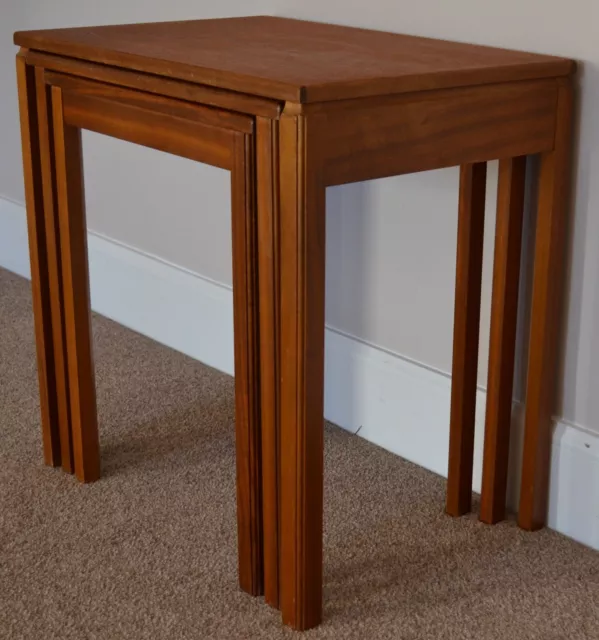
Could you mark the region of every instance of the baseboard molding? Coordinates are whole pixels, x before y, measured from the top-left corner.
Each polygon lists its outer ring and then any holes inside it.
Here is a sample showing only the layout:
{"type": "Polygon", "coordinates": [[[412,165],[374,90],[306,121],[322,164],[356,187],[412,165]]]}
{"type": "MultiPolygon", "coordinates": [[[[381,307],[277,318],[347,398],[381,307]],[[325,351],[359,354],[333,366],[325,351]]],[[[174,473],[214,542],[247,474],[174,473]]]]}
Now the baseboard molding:
{"type": "MultiPolygon", "coordinates": [[[[442,476],[447,475],[448,427],[451,381],[448,375],[332,329],[326,328],[325,415],[331,422],[442,476]]],[[[90,232],[89,241],[92,306],[97,312],[222,371],[233,374],[232,292],[229,288],[137,250],[90,232]]],[[[549,526],[587,545],[599,549],[599,434],[562,420],[556,420],[553,439],[549,526]]],[[[29,269],[25,212],[20,205],[0,199],[0,266],[29,278],[29,269]]],[[[522,407],[514,408],[510,503],[517,506],[522,407]]],[[[484,426],[485,390],[479,390],[477,397],[474,490],[480,491],[482,468],[482,437],[484,426]]]]}
{"type": "MultiPolygon", "coordinates": [[[[153,339],[227,373],[233,374],[234,367],[233,344],[232,293],[230,288],[90,231],[88,238],[92,306],[93,310],[153,339]]],[[[26,221],[24,207],[0,198],[0,266],[27,278],[30,278],[26,221]]]]}
{"type": "Polygon", "coordinates": [[[0,267],[4,268],[30,280],[30,271],[26,215],[24,206],[0,197],[0,267]]]}
{"type": "MultiPolygon", "coordinates": [[[[401,356],[329,329],[326,336],[325,416],[332,422],[400,456],[443,476],[447,477],[451,380],[450,376],[405,359],[401,356]]],[[[599,551],[599,435],[583,427],[556,418],[553,433],[548,526],[599,551]]],[[[517,510],[523,433],[523,406],[515,403],[513,407],[508,500],[512,509],[517,510]]],[[[475,449],[473,481],[473,491],[480,492],[482,477],[482,463],[486,392],[479,389],[477,393],[475,449]]]]}
{"type": "Polygon", "coordinates": [[[91,232],[88,236],[92,307],[95,311],[155,340],[229,374],[234,373],[232,289],[183,269],[91,232]]]}

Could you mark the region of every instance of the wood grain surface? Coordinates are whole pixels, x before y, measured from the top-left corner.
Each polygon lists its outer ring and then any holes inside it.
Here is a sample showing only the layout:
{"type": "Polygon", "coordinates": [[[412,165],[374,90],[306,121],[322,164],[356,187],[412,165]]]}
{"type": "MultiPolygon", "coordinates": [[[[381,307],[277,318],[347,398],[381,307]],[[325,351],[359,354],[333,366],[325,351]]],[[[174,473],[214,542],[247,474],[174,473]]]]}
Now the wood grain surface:
{"type": "Polygon", "coordinates": [[[263,546],[261,441],[260,430],[261,417],[260,402],[260,365],[257,233],[255,179],[255,153],[253,136],[236,133],[234,143],[234,161],[231,174],[233,281],[234,316],[235,372],[237,496],[237,512],[239,579],[241,588],[252,595],[261,595],[263,591],[263,546]]]}
{"type": "Polygon", "coordinates": [[[225,169],[231,169],[233,161],[233,140],[235,133],[229,130],[209,126],[183,118],[174,117],[162,112],[126,103],[79,93],[66,90],[64,94],[64,118],[70,125],[94,131],[123,140],[139,144],[225,169]]]}
{"type": "Polygon", "coordinates": [[[277,118],[281,110],[281,102],[247,94],[238,93],[217,88],[169,79],[165,77],[148,74],[61,56],[23,49],[21,54],[30,65],[74,76],[103,82],[107,84],[135,89],[161,96],[171,97],[251,115],[277,118]]]}
{"type": "Polygon", "coordinates": [[[75,94],[103,99],[162,114],[195,122],[209,126],[247,133],[252,133],[254,128],[254,121],[252,117],[233,112],[206,106],[185,100],[180,100],[154,94],[146,91],[132,90],[100,82],[52,72],[45,72],[46,81],[53,86],[59,86],[70,94],[75,94]]]}
{"type": "Polygon", "coordinates": [[[38,370],[44,461],[48,466],[59,466],[61,462],[61,450],[56,387],[52,325],[51,299],[46,241],[46,227],[44,217],[44,206],[36,93],[36,82],[34,68],[26,64],[24,57],[18,54],[16,62],[25,190],[31,274],[32,294],[38,370]]]}
{"type": "Polygon", "coordinates": [[[556,409],[557,358],[563,279],[571,169],[573,93],[571,81],[563,80],[560,86],[557,107],[557,119],[554,149],[541,155],[531,317],[528,370],[525,409],[525,430],[521,490],[518,522],[523,529],[532,530],[543,527],[546,523],[550,465],[552,412],[556,409]]]}
{"type": "Polygon", "coordinates": [[[307,123],[303,117],[283,114],[280,123],[279,143],[280,147],[281,354],[280,449],[281,462],[280,489],[281,528],[280,603],[284,622],[299,630],[308,629],[319,624],[322,618],[323,482],[325,243],[325,190],[319,169],[318,137],[309,132],[307,123]]]}
{"type": "Polygon", "coordinates": [[[525,187],[526,157],[499,160],[499,169],[492,295],[486,414],[480,518],[484,523],[493,524],[505,518],[514,370],[520,270],[525,187]]]}
{"type": "Polygon", "coordinates": [[[73,455],[75,475],[82,482],[93,482],[100,478],[100,459],[95,382],[95,371],[91,330],[91,315],[87,245],[87,233],[80,130],[66,123],[63,114],[62,92],[60,88],[54,86],[51,92],[54,138],[54,150],[56,169],[56,182],[60,237],[61,260],[64,298],[64,318],[67,350],[73,455]]]}
{"type": "Polygon", "coordinates": [[[520,523],[527,530],[543,525],[545,516],[559,286],[562,264],[571,108],[573,61],[556,57],[282,18],[254,17],[48,30],[15,33],[15,43],[23,47],[18,72],[46,461],[56,465],[61,459],[56,377],[61,371],[53,352],[52,323],[63,311],[67,354],[74,468],[80,480],[93,480],[100,474],[89,316],[89,297],[79,128],[85,128],[232,170],[238,517],[240,581],[242,588],[281,608],[284,622],[301,631],[318,625],[322,617],[323,429],[325,257],[325,186],[461,165],[450,448],[447,511],[455,516],[470,510],[479,327],[486,170],[487,160],[501,158],[482,519],[495,522],[503,513],[512,373],[525,154],[542,153],[536,246],[520,523]],[[35,78],[26,61],[39,66],[38,85],[51,80],[52,121],[37,120],[37,108],[48,113],[47,94],[36,95],[35,78]],[[51,265],[61,265],[64,303],[52,312],[51,291],[59,291],[51,265]],[[44,220],[45,202],[58,210],[59,228],[44,220]],[[42,189],[41,172],[56,179],[56,204],[50,188],[42,189]],[[56,141],[53,149],[38,137],[51,140],[52,130],[56,141]]]}
{"type": "Polygon", "coordinates": [[[279,420],[280,400],[279,391],[280,355],[280,290],[279,253],[278,121],[258,116],[256,126],[257,164],[258,248],[260,304],[260,342],[261,358],[260,373],[261,407],[264,541],[264,594],[266,602],[276,608],[279,604],[279,476],[280,472],[279,437],[279,420]]]}
{"type": "Polygon", "coordinates": [[[69,473],[73,473],[74,467],[70,418],[70,406],[64,316],[64,305],[60,250],[60,238],[56,186],[56,175],[54,159],[54,146],[53,123],[50,94],[51,89],[47,84],[45,71],[41,68],[35,68],[41,167],[46,234],[48,281],[50,289],[50,302],[51,306],[57,405],[60,436],[62,468],[69,473]]]}
{"type": "Polygon", "coordinates": [[[22,32],[15,33],[14,42],[20,46],[61,55],[276,99],[303,102],[327,101],[365,96],[521,80],[566,75],[573,70],[573,61],[548,56],[370,30],[266,16],[251,16],[238,18],[90,27],[22,32]]]}
{"type": "MultiPolygon", "coordinates": [[[[324,169],[327,186],[439,168],[476,163],[503,157],[512,157],[552,149],[555,125],[556,80],[510,83],[486,87],[460,88],[351,102],[353,106],[341,102],[318,106],[315,114],[323,139],[324,169]]],[[[309,104],[306,109],[308,119],[312,111],[309,104]]]]}
{"type": "Polygon", "coordinates": [[[454,318],[450,423],[450,435],[446,511],[453,516],[459,516],[471,510],[478,356],[485,204],[487,168],[486,163],[463,165],[460,170],[460,182],[457,243],[456,282],[454,318]]]}

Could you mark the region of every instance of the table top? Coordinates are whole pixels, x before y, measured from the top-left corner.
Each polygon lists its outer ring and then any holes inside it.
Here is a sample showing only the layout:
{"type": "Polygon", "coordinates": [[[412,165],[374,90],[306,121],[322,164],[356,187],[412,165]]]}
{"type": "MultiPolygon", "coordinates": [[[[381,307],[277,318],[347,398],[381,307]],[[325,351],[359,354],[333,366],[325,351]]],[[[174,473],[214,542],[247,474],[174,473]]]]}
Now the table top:
{"type": "Polygon", "coordinates": [[[14,36],[15,44],[28,48],[119,67],[271,98],[306,103],[464,86],[562,76],[574,73],[574,62],[563,58],[334,25],[266,16],[91,27],[18,32],[14,36]]]}

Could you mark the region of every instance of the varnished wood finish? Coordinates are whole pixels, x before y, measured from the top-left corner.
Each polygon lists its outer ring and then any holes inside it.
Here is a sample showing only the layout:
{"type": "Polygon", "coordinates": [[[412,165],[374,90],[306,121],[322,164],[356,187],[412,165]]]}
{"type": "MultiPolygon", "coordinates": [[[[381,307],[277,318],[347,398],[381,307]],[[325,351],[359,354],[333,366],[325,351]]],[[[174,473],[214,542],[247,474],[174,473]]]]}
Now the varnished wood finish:
{"type": "Polygon", "coordinates": [[[233,141],[235,133],[231,131],[208,126],[182,118],[174,118],[166,114],[128,104],[66,91],[64,95],[64,120],[73,126],[90,130],[127,141],[132,142],[222,168],[231,169],[233,162],[233,141]]]}
{"type": "Polygon", "coordinates": [[[53,87],[51,92],[52,104],[56,174],[62,272],[64,287],[64,320],[66,332],[73,454],[75,475],[82,482],[94,482],[100,477],[100,460],[95,388],[95,375],[92,345],[86,223],[83,178],[81,138],[79,129],[68,124],[64,121],[62,94],[59,88],[53,87]]]}
{"type": "Polygon", "coordinates": [[[325,190],[318,167],[318,139],[309,131],[309,125],[303,117],[283,114],[280,123],[280,181],[281,311],[280,410],[281,484],[280,488],[281,530],[280,596],[283,621],[299,630],[308,629],[320,623],[322,616],[322,552],[324,325],[325,212],[325,190]]]}
{"type": "Polygon", "coordinates": [[[255,197],[255,154],[253,137],[237,133],[235,137],[234,162],[232,173],[232,220],[235,365],[236,409],[237,485],[237,510],[239,561],[239,577],[241,588],[253,595],[260,595],[263,591],[262,482],[260,424],[260,374],[258,274],[257,243],[257,227],[255,197]]]}
{"type": "Polygon", "coordinates": [[[499,171],[492,300],[486,414],[480,518],[484,523],[493,524],[504,519],[505,515],[514,369],[522,232],[525,187],[526,157],[500,160],[499,171]]]}
{"type": "Polygon", "coordinates": [[[35,71],[40,148],[41,170],[43,187],[47,256],[47,262],[52,320],[58,423],[59,424],[62,468],[69,473],[73,473],[74,469],[70,420],[69,394],[67,368],[66,341],[63,313],[63,293],[61,268],[58,217],[55,186],[56,180],[54,162],[54,145],[53,141],[51,101],[49,96],[50,88],[46,83],[45,71],[38,67],[35,71]]]}
{"type": "Polygon", "coordinates": [[[42,205],[41,166],[33,75],[24,62],[38,66],[45,79],[53,82],[52,97],[60,230],[54,241],[60,247],[75,466],[87,455],[86,470],[98,459],[90,336],[84,218],[78,128],[85,128],[232,170],[239,559],[241,587],[281,607],[284,621],[299,630],[317,625],[322,617],[322,556],[325,186],[461,164],[449,476],[447,510],[455,516],[470,509],[479,321],[486,160],[502,158],[495,271],[483,518],[497,519],[503,507],[507,417],[511,390],[521,194],[525,154],[542,153],[541,188],[537,233],[520,525],[532,529],[544,523],[558,282],[561,264],[571,94],[568,82],[575,63],[559,58],[281,18],[253,17],[188,22],[67,29],[15,34],[15,43],[33,50],[22,51],[19,78],[35,306],[46,458],[57,463],[57,418],[50,302],[51,288],[42,205]]]}
{"type": "Polygon", "coordinates": [[[485,203],[487,168],[485,163],[462,165],[460,172],[460,177],[454,321],[449,457],[446,510],[451,516],[459,516],[471,510],[474,439],[479,335],[485,203]]]}
{"type": "Polygon", "coordinates": [[[572,71],[573,63],[569,60],[547,56],[376,31],[266,16],[176,22],[75,28],[15,33],[15,43],[24,47],[85,60],[271,98],[299,102],[314,102],[484,84],[566,75],[572,71]]]}
{"type": "Polygon", "coordinates": [[[31,279],[37,358],[44,460],[48,466],[59,466],[61,462],[61,454],[55,372],[50,291],[46,242],[46,228],[44,218],[44,203],[41,170],[41,160],[36,98],[36,85],[34,69],[28,66],[22,56],[17,56],[16,60],[25,189],[31,272],[31,279]]]}
{"type": "Polygon", "coordinates": [[[51,55],[35,51],[24,50],[23,54],[29,64],[66,74],[98,81],[108,84],[139,90],[161,96],[166,96],[241,113],[277,119],[281,110],[280,102],[259,97],[186,82],[179,81],[123,69],[60,56],[51,55]]]}
{"type": "Polygon", "coordinates": [[[257,150],[257,185],[259,260],[261,370],[260,368],[263,489],[264,555],[264,593],[266,602],[275,607],[279,605],[279,436],[279,322],[279,276],[278,157],[278,122],[258,116],[256,124],[257,150]]]}
{"type": "Polygon", "coordinates": [[[227,129],[247,133],[253,133],[253,119],[249,116],[208,107],[184,100],[177,100],[160,96],[147,92],[127,89],[99,82],[87,80],[57,73],[46,73],[46,81],[50,84],[61,88],[70,95],[74,94],[93,97],[119,103],[146,111],[150,111],[221,129],[227,129]]]}
{"type": "Polygon", "coordinates": [[[59,84],[52,87],[59,201],[64,277],[68,294],[65,298],[76,474],[82,480],[96,479],[99,468],[91,338],[89,331],[89,299],[80,150],[79,126],[91,123],[103,123],[111,116],[116,127],[110,133],[124,139],[131,139],[131,130],[135,130],[136,141],[147,146],[159,148],[160,141],[168,141],[168,150],[183,156],[192,148],[196,157],[226,166],[232,171],[232,214],[235,341],[237,474],[239,569],[240,586],[254,596],[262,593],[263,583],[262,499],[260,421],[258,286],[254,136],[228,128],[232,121],[251,131],[245,116],[223,114],[220,127],[203,124],[197,120],[207,117],[201,108],[174,105],[169,114],[170,102],[134,92],[111,88],[105,90],[79,81],[71,83],[51,74],[48,79],[59,84]],[[188,124],[192,138],[187,139],[178,135],[188,124]],[[137,121],[130,117],[129,108],[137,112],[137,121]]]}
{"type": "Polygon", "coordinates": [[[353,108],[333,107],[329,114],[316,115],[324,138],[323,151],[326,155],[324,170],[327,186],[490,160],[500,157],[514,157],[552,148],[554,140],[556,87],[553,81],[505,84],[489,87],[478,87],[396,96],[377,102],[369,99],[363,107],[355,100],[353,108]]]}
{"type": "Polygon", "coordinates": [[[546,522],[550,458],[552,412],[555,408],[557,345],[560,314],[559,304],[564,270],[563,262],[567,225],[567,210],[570,170],[572,111],[572,88],[570,80],[560,81],[557,108],[557,121],[554,150],[541,155],[533,284],[530,339],[525,414],[525,431],[521,490],[518,522],[523,529],[532,530],[542,527],[546,522]]]}

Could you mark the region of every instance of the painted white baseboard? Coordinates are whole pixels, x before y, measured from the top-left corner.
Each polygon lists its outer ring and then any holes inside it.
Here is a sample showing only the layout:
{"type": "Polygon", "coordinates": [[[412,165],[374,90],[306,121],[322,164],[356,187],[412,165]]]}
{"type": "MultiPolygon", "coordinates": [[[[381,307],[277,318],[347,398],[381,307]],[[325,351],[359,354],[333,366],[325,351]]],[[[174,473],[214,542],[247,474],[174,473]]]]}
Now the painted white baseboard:
{"type": "MultiPolygon", "coordinates": [[[[88,235],[92,307],[95,311],[153,339],[227,373],[234,374],[233,338],[232,289],[225,286],[90,231],[88,235]]],[[[0,198],[0,266],[30,279],[26,221],[24,207],[0,198]]]]}
{"type": "Polygon", "coordinates": [[[28,249],[28,241],[26,215],[24,206],[5,199],[0,198],[0,266],[29,279],[30,275],[30,269],[28,249]]]}
{"type": "Polygon", "coordinates": [[[232,289],[197,275],[184,269],[98,235],[91,232],[88,236],[92,308],[99,313],[153,339],[231,375],[234,371],[232,289]]]}
{"type": "MultiPolygon", "coordinates": [[[[447,477],[451,380],[450,376],[335,331],[328,330],[326,336],[325,393],[325,416],[331,421],[400,456],[443,476],[447,477]]],[[[599,435],[577,425],[555,419],[553,436],[548,526],[599,551],[599,435]]],[[[523,429],[523,407],[515,403],[513,407],[508,500],[515,511],[518,505],[523,429]]],[[[482,477],[482,463],[486,392],[480,389],[477,393],[475,449],[473,481],[473,491],[480,492],[482,477]]]]}
{"type": "MultiPolygon", "coordinates": [[[[326,333],[325,415],[328,420],[436,473],[447,476],[448,429],[451,380],[448,375],[329,328],[326,333]]],[[[92,303],[95,311],[220,370],[233,374],[232,292],[229,288],[137,250],[90,232],[89,245],[92,303]]],[[[599,434],[557,419],[553,439],[549,526],[599,550],[599,434]]],[[[29,278],[26,224],[24,208],[0,198],[0,266],[29,278]]],[[[521,407],[514,407],[510,502],[517,507],[520,444],[521,440],[521,407]]],[[[482,440],[486,392],[478,390],[477,401],[474,490],[480,490],[482,466],[482,440]]]]}

